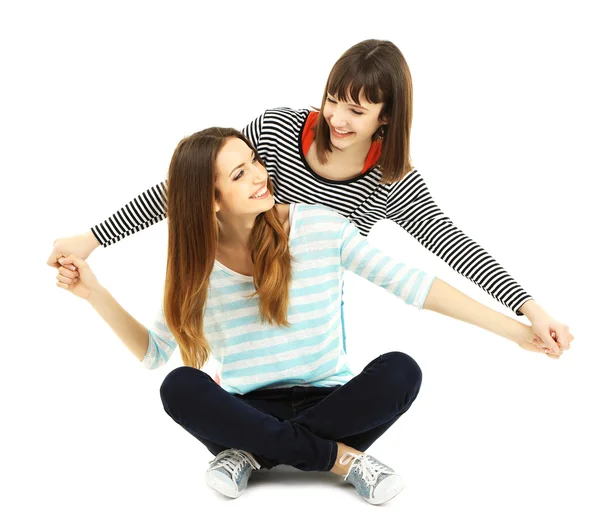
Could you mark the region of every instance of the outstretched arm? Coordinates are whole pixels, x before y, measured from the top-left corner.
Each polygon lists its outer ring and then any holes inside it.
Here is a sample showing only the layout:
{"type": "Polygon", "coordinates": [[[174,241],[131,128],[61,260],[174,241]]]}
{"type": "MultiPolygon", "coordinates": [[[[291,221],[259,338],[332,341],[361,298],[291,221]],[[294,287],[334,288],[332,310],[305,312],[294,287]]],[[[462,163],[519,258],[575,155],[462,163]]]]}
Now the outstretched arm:
{"type": "Polygon", "coordinates": [[[146,190],[104,221],[92,227],[91,231],[99,242],[105,247],[115,243],[126,237],[161,221],[166,217],[167,185],[165,181],[146,190]]]}
{"type": "MultiPolygon", "coordinates": [[[[532,328],[514,319],[495,311],[472,299],[443,281],[421,270],[409,266],[389,256],[369,243],[358,231],[355,226],[346,221],[342,229],[341,257],[344,268],[380,286],[409,304],[421,309],[428,309],[474,325],[492,332],[518,344],[521,348],[533,351],[542,351],[533,342],[534,336],[532,328]]],[[[558,349],[555,354],[559,357],[563,350],[558,349]]]]}
{"type": "Polygon", "coordinates": [[[47,260],[48,266],[59,267],[58,259],[72,254],[84,260],[100,245],[106,247],[117,242],[125,237],[148,227],[166,218],[166,181],[145,191],[104,221],[94,226],[84,234],[68,237],[59,238],[54,241],[52,251],[47,260]]]}
{"type": "MultiPolygon", "coordinates": [[[[444,281],[436,278],[430,288],[422,308],[427,309],[482,328],[516,343],[526,350],[540,351],[539,346],[529,342],[532,338],[532,328],[492,309],[476,301],[453,287],[444,281]]],[[[546,356],[557,358],[562,354],[562,349],[558,349],[555,353],[545,349],[546,356]]]]}
{"type": "MultiPolygon", "coordinates": [[[[108,218],[94,226],[86,233],[74,236],[58,238],[54,243],[52,251],[48,258],[47,265],[58,268],[58,259],[73,254],[84,260],[99,246],[107,247],[131,235],[163,220],[167,214],[167,185],[166,181],[157,184],[140,194],[108,218]]],[[[264,114],[261,115],[245,126],[242,131],[258,149],[261,135],[264,114]]]]}
{"type": "Polygon", "coordinates": [[[71,255],[59,260],[60,266],[57,278],[57,286],[67,290],[87,301],[106,322],[131,352],[142,362],[147,352],[149,340],[149,333],[147,329],[127,312],[98,281],[88,264],[78,257],[71,255]],[[75,271],[69,270],[68,267],[76,267],[75,271]]]}
{"type": "Polygon", "coordinates": [[[540,307],[533,299],[500,265],[493,257],[474,241],[457,228],[435,203],[422,177],[417,171],[413,170],[400,183],[390,187],[387,204],[387,217],[397,223],[431,252],[437,255],[453,269],[476,284],[501,303],[515,312],[518,316],[526,315],[533,327],[533,337],[530,342],[538,341],[542,347],[555,351],[568,349],[573,338],[566,325],[555,320],[540,307]]]}

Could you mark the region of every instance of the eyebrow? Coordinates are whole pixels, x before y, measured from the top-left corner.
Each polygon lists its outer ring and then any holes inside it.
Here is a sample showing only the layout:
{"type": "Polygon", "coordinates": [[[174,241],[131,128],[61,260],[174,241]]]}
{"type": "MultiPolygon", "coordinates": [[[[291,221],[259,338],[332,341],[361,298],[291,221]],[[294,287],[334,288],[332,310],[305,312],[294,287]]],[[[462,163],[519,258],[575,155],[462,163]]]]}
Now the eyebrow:
{"type": "MultiPolygon", "coordinates": [[[[370,111],[368,109],[358,104],[354,104],[347,102],[346,102],[348,105],[362,109],[366,111],[370,111]]],[[[327,95],[332,98],[336,98],[337,99],[339,97],[335,97],[329,93],[327,95]]]]}
{"type": "MultiPolygon", "coordinates": [[[[241,167],[243,167],[246,163],[244,162],[233,168],[233,169],[230,173],[229,178],[233,173],[233,172],[241,167]]],[[[251,155],[250,159],[252,160],[253,156],[254,158],[255,153],[252,149],[251,151],[251,155]]]]}
{"type": "Polygon", "coordinates": [[[351,106],[356,107],[362,109],[366,111],[370,111],[368,109],[362,106],[361,105],[348,103],[351,106]]]}

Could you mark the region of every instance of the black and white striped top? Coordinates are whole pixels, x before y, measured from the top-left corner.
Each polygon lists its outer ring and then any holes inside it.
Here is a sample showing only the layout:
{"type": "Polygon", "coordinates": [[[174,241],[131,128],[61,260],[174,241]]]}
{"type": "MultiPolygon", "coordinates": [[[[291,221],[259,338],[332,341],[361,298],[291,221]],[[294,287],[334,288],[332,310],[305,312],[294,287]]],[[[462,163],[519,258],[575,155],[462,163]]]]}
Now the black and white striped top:
{"type": "MultiPolygon", "coordinates": [[[[267,111],[242,130],[255,146],[273,180],[276,203],[323,204],[341,213],[356,225],[361,234],[367,235],[376,222],[382,219],[392,219],[429,250],[441,258],[453,269],[479,286],[497,300],[519,315],[518,309],[531,298],[521,287],[492,257],[454,225],[442,212],[433,200],[421,175],[414,169],[399,182],[391,184],[380,184],[381,172],[377,166],[353,179],[342,181],[330,181],[316,174],[308,165],[302,152],[302,132],[310,109],[296,110],[286,108],[278,108],[267,111]]],[[[161,182],[138,196],[102,223],[91,228],[100,243],[105,247],[166,218],[166,184],[161,182]]]]}

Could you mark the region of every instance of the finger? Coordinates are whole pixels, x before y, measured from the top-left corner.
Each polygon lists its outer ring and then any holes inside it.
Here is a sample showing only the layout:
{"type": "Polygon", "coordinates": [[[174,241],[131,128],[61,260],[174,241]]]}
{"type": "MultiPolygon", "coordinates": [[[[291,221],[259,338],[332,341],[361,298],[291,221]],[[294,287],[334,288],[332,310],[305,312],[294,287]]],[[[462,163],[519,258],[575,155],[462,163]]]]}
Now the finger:
{"type": "Polygon", "coordinates": [[[66,268],[61,266],[58,270],[58,273],[66,277],[74,278],[78,276],[80,274],[76,271],[72,271],[66,268]]]}
{"type": "Polygon", "coordinates": [[[59,274],[59,275],[56,276],[57,281],[68,285],[74,284],[74,279],[67,277],[63,276],[59,274]]]}
{"type": "Polygon", "coordinates": [[[556,348],[555,346],[554,350],[550,349],[554,355],[556,355],[560,357],[562,354],[563,349],[561,347],[558,343],[558,338],[557,333],[555,330],[551,330],[550,335],[550,336],[555,343],[556,343],[556,348]]]}
{"type": "Polygon", "coordinates": [[[57,261],[60,265],[61,266],[69,269],[74,271],[78,268],[74,265],[64,261],[66,260],[61,256],[61,258],[57,261]],[[61,260],[62,262],[63,260],[64,264],[60,263],[61,260]]]}
{"type": "Polygon", "coordinates": [[[73,254],[69,255],[70,256],[59,258],[58,261],[59,263],[64,266],[74,265],[78,268],[84,267],[86,266],[86,262],[82,259],[73,254]]]}
{"type": "MultiPolygon", "coordinates": [[[[60,264],[59,260],[67,256],[64,253],[53,250],[47,261],[47,265],[48,265],[55,268],[59,268],[60,264]]],[[[77,269],[73,265],[72,264],[69,268],[73,270],[77,269]]]]}
{"type": "Polygon", "coordinates": [[[53,249],[49,257],[48,256],[47,265],[48,265],[52,267],[57,267],[59,266],[58,259],[59,258],[63,256],[62,254],[57,254],[54,249],[53,249]]]}
{"type": "Polygon", "coordinates": [[[520,345],[523,349],[524,349],[528,351],[536,352],[538,353],[542,351],[535,345],[529,342],[525,342],[520,345]]]}
{"type": "Polygon", "coordinates": [[[558,355],[556,355],[550,352],[551,351],[546,351],[545,353],[549,358],[554,359],[558,359],[561,357],[558,355]]]}
{"type": "MultiPolygon", "coordinates": [[[[550,350],[554,352],[556,352],[560,349],[554,339],[549,335],[551,334],[542,334],[541,337],[542,340],[544,345],[550,350]]],[[[556,332],[552,332],[553,334],[556,332]]]]}
{"type": "Polygon", "coordinates": [[[560,347],[559,349],[554,351],[549,349],[546,349],[547,353],[551,355],[554,355],[559,357],[562,355],[563,351],[560,347]]]}
{"type": "Polygon", "coordinates": [[[559,330],[557,334],[557,342],[561,350],[567,350],[571,347],[570,346],[567,334],[567,330],[559,330]]]}
{"type": "Polygon", "coordinates": [[[57,282],[56,285],[57,286],[66,290],[69,290],[69,286],[63,283],[57,282]]]}

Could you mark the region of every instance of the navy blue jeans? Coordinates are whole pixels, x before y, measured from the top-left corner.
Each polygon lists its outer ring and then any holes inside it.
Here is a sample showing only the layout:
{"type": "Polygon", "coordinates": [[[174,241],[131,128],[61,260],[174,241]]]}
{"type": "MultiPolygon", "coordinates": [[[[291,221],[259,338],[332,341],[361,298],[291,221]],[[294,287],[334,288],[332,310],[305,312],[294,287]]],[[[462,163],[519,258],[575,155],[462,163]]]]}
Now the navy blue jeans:
{"type": "Polygon", "coordinates": [[[380,356],[367,365],[363,371],[344,385],[332,387],[296,387],[255,390],[244,395],[230,394],[218,385],[208,374],[191,367],[180,367],[170,372],[161,386],[160,393],[164,408],[171,418],[199,440],[215,455],[226,449],[235,448],[251,452],[262,467],[269,469],[278,464],[290,465],[305,471],[330,471],[334,464],[337,454],[337,441],[363,452],[391,426],[411,405],[419,392],[422,376],[419,366],[410,356],[400,352],[390,352],[380,356]]]}

